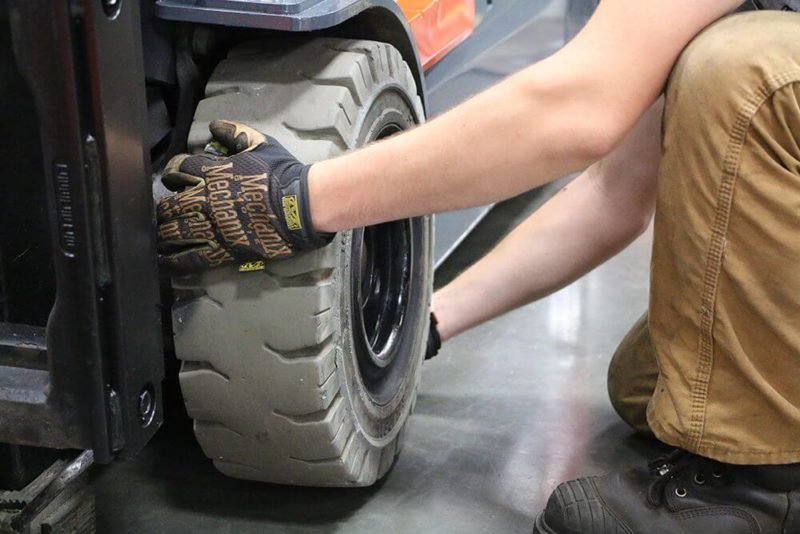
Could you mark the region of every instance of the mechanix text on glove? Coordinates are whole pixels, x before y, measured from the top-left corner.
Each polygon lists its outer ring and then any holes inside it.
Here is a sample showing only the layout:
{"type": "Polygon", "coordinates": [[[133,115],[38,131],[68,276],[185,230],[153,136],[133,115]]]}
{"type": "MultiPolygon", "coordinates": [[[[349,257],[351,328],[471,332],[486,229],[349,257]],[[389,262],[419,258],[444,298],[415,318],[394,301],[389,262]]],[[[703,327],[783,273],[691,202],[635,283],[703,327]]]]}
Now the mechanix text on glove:
{"type": "Polygon", "coordinates": [[[245,150],[228,157],[205,154],[176,156],[167,165],[163,179],[166,186],[179,192],[160,201],[157,212],[159,227],[159,250],[163,262],[179,271],[195,271],[232,262],[248,263],[292,257],[297,251],[323,246],[333,239],[331,235],[315,233],[308,208],[307,166],[302,164],[275,140],[267,137],[244,125],[227,121],[214,121],[211,131],[223,145],[237,149],[246,145],[245,150]],[[248,144],[248,139],[260,141],[257,145],[248,144]]]}

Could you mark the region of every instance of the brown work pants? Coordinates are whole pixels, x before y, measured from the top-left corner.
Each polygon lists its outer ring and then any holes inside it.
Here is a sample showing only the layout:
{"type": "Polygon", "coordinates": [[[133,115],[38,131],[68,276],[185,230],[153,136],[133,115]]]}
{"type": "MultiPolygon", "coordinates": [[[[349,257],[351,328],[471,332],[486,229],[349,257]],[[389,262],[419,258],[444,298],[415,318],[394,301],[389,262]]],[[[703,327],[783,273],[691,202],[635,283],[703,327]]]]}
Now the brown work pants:
{"type": "Polygon", "coordinates": [[[667,443],[716,460],[737,464],[779,464],[800,462],[800,13],[758,12],[730,16],[709,27],[687,47],[675,67],[667,87],[652,264],[650,312],[630,332],[614,356],[609,372],[609,391],[613,404],[625,421],[667,443]]]}

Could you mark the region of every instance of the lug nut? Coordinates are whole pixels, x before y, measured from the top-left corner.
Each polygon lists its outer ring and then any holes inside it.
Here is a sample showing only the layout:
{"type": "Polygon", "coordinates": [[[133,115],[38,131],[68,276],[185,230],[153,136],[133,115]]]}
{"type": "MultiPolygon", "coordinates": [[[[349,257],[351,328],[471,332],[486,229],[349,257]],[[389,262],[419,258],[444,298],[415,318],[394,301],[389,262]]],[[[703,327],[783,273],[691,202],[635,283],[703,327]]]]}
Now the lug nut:
{"type": "Polygon", "coordinates": [[[122,0],[101,0],[104,12],[105,12],[106,16],[113,19],[119,14],[121,6],[122,0]]]}
{"type": "Polygon", "coordinates": [[[138,409],[139,413],[140,421],[143,427],[148,427],[152,422],[154,418],[156,407],[154,396],[149,386],[145,386],[142,390],[139,395],[138,409]]]}

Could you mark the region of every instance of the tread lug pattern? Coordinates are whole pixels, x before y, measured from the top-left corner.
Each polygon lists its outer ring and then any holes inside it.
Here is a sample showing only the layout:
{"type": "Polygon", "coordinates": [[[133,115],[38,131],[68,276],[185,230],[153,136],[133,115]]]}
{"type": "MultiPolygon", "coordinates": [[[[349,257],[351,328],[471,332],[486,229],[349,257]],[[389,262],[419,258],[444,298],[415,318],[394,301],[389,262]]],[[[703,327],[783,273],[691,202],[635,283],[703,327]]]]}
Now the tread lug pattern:
{"type": "MultiPolygon", "coordinates": [[[[195,420],[195,433],[204,452],[221,472],[233,477],[287,484],[319,486],[369,486],[389,471],[400,449],[403,431],[385,447],[373,447],[358,430],[337,363],[339,324],[337,297],[341,237],[327,247],[268,265],[264,272],[241,274],[230,267],[172,279],[177,301],[172,308],[176,353],[183,361],[180,382],[189,415],[195,420]]],[[[189,137],[189,147],[198,152],[209,141],[208,121],[220,117],[243,120],[277,138],[306,163],[327,158],[354,147],[364,110],[379,85],[389,80],[405,89],[419,118],[424,116],[411,71],[393,46],[371,41],[320,38],[300,45],[269,42],[245,43],[233,49],[215,70],[207,84],[205,98],[199,103],[189,137]]]]}

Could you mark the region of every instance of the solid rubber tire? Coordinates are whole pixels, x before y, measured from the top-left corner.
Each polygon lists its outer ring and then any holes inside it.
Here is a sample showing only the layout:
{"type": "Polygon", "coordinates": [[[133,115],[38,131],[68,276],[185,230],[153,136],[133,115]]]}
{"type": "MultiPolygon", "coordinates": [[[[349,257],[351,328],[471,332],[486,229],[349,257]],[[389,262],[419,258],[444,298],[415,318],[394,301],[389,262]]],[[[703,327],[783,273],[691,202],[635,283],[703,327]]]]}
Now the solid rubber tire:
{"type": "MultiPolygon", "coordinates": [[[[194,432],[204,452],[221,472],[234,477],[276,483],[309,486],[369,486],[386,474],[400,451],[406,422],[414,406],[427,337],[433,268],[431,222],[428,217],[415,220],[422,236],[416,244],[419,268],[412,274],[419,290],[414,303],[414,336],[407,349],[411,361],[394,398],[383,406],[373,402],[361,383],[354,362],[351,322],[350,253],[352,232],[341,232],[330,246],[268,265],[265,271],[241,274],[236,267],[217,268],[199,275],[174,277],[173,324],[176,354],[181,361],[180,384],[189,416],[194,419],[194,432]]],[[[241,120],[274,137],[302,161],[309,163],[331,157],[362,144],[372,122],[388,113],[403,114],[404,128],[423,120],[423,111],[411,70],[394,47],[374,41],[325,38],[248,42],[233,49],[214,71],[199,104],[189,138],[189,148],[200,151],[209,139],[208,122],[218,118],[241,120]]]]}

